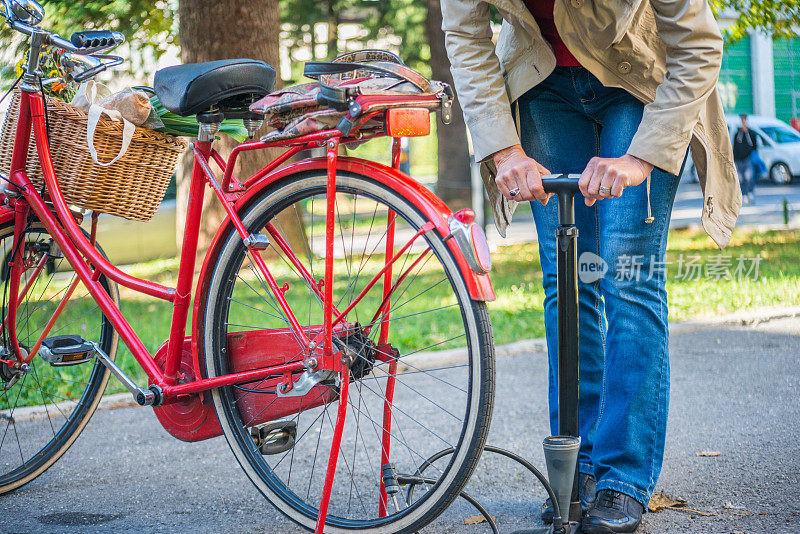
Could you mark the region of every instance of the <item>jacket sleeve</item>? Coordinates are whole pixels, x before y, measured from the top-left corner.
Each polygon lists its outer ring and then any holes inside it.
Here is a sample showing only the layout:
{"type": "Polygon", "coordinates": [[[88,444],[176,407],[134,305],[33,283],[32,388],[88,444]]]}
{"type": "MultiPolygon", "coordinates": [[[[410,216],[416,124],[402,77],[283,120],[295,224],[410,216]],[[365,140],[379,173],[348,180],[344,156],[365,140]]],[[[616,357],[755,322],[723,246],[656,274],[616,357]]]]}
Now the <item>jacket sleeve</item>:
{"type": "Polygon", "coordinates": [[[476,161],[482,161],[497,151],[520,143],[512,115],[499,60],[493,43],[488,4],[481,0],[442,0],[443,28],[445,35],[445,43],[456,90],[472,140],[476,161]]]}
{"type": "Polygon", "coordinates": [[[672,174],[679,173],[694,128],[698,121],[702,108],[716,86],[722,59],[723,40],[707,0],[649,0],[653,8],[658,32],[666,47],[666,73],[663,81],[657,89],[654,101],[645,106],[642,120],[629,148],[629,153],[672,174]]]}

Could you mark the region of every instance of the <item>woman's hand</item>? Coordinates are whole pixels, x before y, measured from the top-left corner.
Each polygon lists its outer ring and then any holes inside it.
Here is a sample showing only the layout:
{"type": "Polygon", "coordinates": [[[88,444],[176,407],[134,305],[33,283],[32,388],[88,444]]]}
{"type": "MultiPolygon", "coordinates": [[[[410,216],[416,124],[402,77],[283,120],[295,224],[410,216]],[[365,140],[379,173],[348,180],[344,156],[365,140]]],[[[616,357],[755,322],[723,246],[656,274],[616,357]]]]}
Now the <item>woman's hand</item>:
{"type": "Polygon", "coordinates": [[[583,195],[587,206],[593,205],[597,200],[620,197],[625,187],[639,185],[644,181],[653,169],[653,165],[634,156],[627,154],[617,158],[603,158],[595,157],[590,160],[579,180],[579,188],[583,195]]]}
{"type": "Polygon", "coordinates": [[[496,152],[492,156],[497,168],[496,183],[503,196],[509,200],[522,201],[537,200],[545,204],[551,195],[544,192],[541,176],[551,172],[531,158],[527,157],[520,144],[496,152]],[[511,192],[516,192],[512,196],[511,192]]]}

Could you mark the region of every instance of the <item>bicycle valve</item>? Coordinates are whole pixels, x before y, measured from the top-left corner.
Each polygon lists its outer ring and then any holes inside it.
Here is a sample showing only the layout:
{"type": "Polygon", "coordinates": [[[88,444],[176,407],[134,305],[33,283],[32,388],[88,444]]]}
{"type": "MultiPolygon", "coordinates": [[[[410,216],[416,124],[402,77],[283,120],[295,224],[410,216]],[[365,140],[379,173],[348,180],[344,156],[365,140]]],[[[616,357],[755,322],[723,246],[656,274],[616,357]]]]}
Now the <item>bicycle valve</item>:
{"type": "Polygon", "coordinates": [[[394,502],[395,509],[399,511],[399,505],[397,499],[397,495],[400,491],[400,487],[397,479],[397,475],[395,467],[393,463],[387,463],[382,466],[382,478],[387,496],[391,496],[394,502]]]}

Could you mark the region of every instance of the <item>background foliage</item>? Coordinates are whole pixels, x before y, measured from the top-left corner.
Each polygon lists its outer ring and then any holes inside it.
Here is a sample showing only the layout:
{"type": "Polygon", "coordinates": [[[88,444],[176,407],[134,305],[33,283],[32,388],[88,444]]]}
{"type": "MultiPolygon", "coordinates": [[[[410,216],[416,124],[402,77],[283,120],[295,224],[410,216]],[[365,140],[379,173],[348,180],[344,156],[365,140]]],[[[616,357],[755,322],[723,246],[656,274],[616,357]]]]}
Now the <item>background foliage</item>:
{"type": "MultiPolygon", "coordinates": [[[[146,56],[156,59],[170,48],[179,44],[176,20],[176,3],[164,0],[114,0],[110,1],[96,0],[39,0],[46,12],[46,18],[42,26],[68,38],[75,31],[98,29],[109,29],[123,33],[126,38],[126,44],[132,61],[125,63],[130,72],[134,72],[142,63],[142,59],[146,56]]],[[[4,79],[12,78],[14,59],[21,55],[24,41],[3,23],[0,27],[0,43],[3,43],[0,67],[4,79]]]]}
{"type": "Polygon", "coordinates": [[[710,4],[717,17],[726,10],[739,15],[733,26],[725,30],[727,40],[734,42],[745,36],[749,30],[755,29],[772,34],[774,38],[796,38],[800,22],[800,1],[796,0],[710,0],[710,4]]]}
{"type": "MultiPolygon", "coordinates": [[[[291,57],[299,48],[311,45],[317,59],[329,58],[335,53],[331,41],[335,42],[337,25],[347,22],[358,22],[364,29],[363,39],[372,40],[391,34],[399,40],[398,50],[405,63],[429,75],[430,50],[423,28],[427,12],[426,0],[280,0],[281,20],[284,26],[283,37],[291,57]],[[326,36],[319,36],[313,31],[316,23],[328,23],[331,28],[326,36]],[[315,54],[323,49],[323,54],[315,54]]],[[[141,64],[142,55],[157,58],[169,48],[180,44],[177,28],[177,3],[173,0],[85,0],[78,2],[71,0],[41,0],[47,12],[46,26],[66,36],[81,29],[109,28],[124,33],[133,61],[128,67],[132,70],[141,64]]],[[[729,41],[740,40],[751,28],[771,33],[777,38],[796,38],[800,27],[800,0],[709,0],[716,15],[733,13],[737,22],[725,32],[729,41]]],[[[20,53],[16,46],[5,46],[4,62],[6,75],[10,72],[8,67],[14,63],[12,53],[20,53]]],[[[20,41],[12,42],[12,31],[3,25],[0,29],[0,42],[20,45],[20,41]]]]}

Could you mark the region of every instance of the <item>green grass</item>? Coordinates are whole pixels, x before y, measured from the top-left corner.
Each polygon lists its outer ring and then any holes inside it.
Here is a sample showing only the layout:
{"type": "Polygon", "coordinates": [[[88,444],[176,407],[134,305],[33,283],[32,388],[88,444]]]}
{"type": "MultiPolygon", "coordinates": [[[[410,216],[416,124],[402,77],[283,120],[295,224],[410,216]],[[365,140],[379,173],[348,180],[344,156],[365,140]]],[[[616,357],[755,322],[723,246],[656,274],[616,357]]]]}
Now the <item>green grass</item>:
{"type": "MultiPolygon", "coordinates": [[[[734,312],[747,308],[782,305],[800,305],[800,294],[796,290],[800,285],[800,231],[737,231],[728,247],[721,252],[701,230],[671,231],[667,262],[670,321],[693,319],[734,312]],[[678,279],[680,256],[705,267],[722,257],[731,259],[731,270],[735,269],[738,257],[761,258],[757,277],[750,276],[717,280],[704,275],[698,279],[678,279]]],[[[502,344],[520,339],[544,336],[542,276],[537,243],[501,246],[493,254],[494,264],[491,277],[497,298],[489,307],[496,344],[502,344]]],[[[142,337],[152,351],[166,338],[171,309],[163,303],[148,303],[124,299],[123,311],[132,315],[134,328],[142,337]]],[[[405,344],[421,346],[440,337],[445,338],[449,330],[444,313],[441,320],[427,322],[411,333],[405,344]]],[[[137,274],[148,274],[164,280],[177,264],[175,259],[137,266],[137,274]]],[[[365,271],[376,273],[383,256],[377,256],[365,271]]],[[[433,292],[424,308],[441,296],[433,292]]],[[[366,308],[375,303],[368,300],[364,304],[366,308]]],[[[302,317],[308,308],[297,313],[302,317]]],[[[338,285],[334,291],[342,291],[338,285]]]]}
{"type": "MultiPolygon", "coordinates": [[[[667,289],[669,297],[669,316],[671,321],[693,319],[734,312],[748,308],[800,304],[800,295],[795,289],[800,286],[800,231],[737,231],[728,247],[720,251],[701,230],[680,230],[671,232],[667,257],[667,289]],[[714,265],[726,266],[733,276],[741,256],[746,269],[753,265],[752,258],[760,258],[757,276],[749,275],[716,279],[713,275],[714,265]],[[688,263],[702,266],[701,276],[686,276],[688,263]]],[[[542,279],[537,244],[524,244],[499,248],[493,255],[494,262],[492,280],[498,299],[489,305],[496,343],[506,343],[516,339],[544,336],[542,279]]]]}
{"type": "Polygon", "coordinates": [[[667,287],[670,299],[670,319],[683,320],[706,317],[738,311],[749,308],[800,304],[800,294],[796,291],[800,284],[800,231],[735,231],[730,245],[720,252],[702,231],[685,231],[674,233],[670,242],[668,254],[673,263],[670,267],[667,287]],[[706,276],[694,281],[677,281],[678,267],[675,263],[681,254],[687,259],[698,255],[701,259],[700,263],[706,266],[723,263],[721,259],[728,258],[732,264],[730,268],[734,272],[741,257],[746,268],[753,265],[753,259],[758,258],[758,272],[718,280],[706,276]]]}
{"type": "MultiPolygon", "coordinates": [[[[671,232],[667,262],[670,319],[674,321],[706,317],[757,307],[800,304],[800,295],[796,290],[800,285],[800,234],[797,230],[760,232],[738,230],[726,250],[719,251],[705,234],[698,230],[681,230],[671,232]],[[758,273],[718,279],[705,271],[717,264],[728,265],[729,270],[734,271],[740,256],[749,267],[753,258],[759,258],[758,273]],[[684,277],[686,261],[702,266],[700,276],[684,277]]],[[[496,344],[544,336],[542,278],[537,244],[520,244],[500,247],[493,253],[494,265],[491,277],[497,298],[489,307],[496,344]]],[[[148,349],[153,354],[168,336],[172,309],[169,304],[123,290],[121,294],[123,312],[148,349]]],[[[456,335],[461,327],[457,308],[453,307],[426,315],[425,320],[393,331],[391,341],[401,352],[440,343],[456,335]]],[[[177,258],[139,264],[126,269],[131,273],[170,285],[174,285],[178,264],[177,258]]],[[[443,284],[405,306],[405,313],[411,314],[451,303],[452,296],[443,284]]],[[[263,307],[259,298],[242,286],[235,295],[235,299],[246,304],[238,308],[231,306],[233,321],[251,325],[253,310],[247,306],[263,307]]],[[[302,322],[320,325],[322,319],[319,312],[310,307],[306,298],[296,296],[292,307],[302,322]]],[[[141,383],[146,383],[146,377],[127,349],[121,344],[119,360],[123,369],[141,383]]],[[[427,288],[443,276],[439,268],[426,268],[415,283],[427,288]]],[[[383,258],[381,254],[367,259],[364,269],[364,283],[381,269],[383,258]]],[[[377,306],[381,296],[372,292],[355,310],[364,310],[359,318],[363,324],[366,315],[377,306]]],[[[334,295],[340,295],[346,290],[345,264],[337,260],[335,268],[341,280],[334,287],[334,295]]],[[[274,262],[274,272],[279,285],[289,279],[290,271],[279,262],[274,262]]],[[[120,383],[112,378],[108,392],[122,391],[120,383]]],[[[57,393],[69,399],[74,393],[66,387],[57,393]]],[[[51,310],[43,306],[37,313],[46,314],[51,310]]],[[[26,399],[26,404],[37,404],[37,398],[26,399]]],[[[453,343],[444,343],[436,348],[447,348],[453,343]]],[[[286,326],[281,324],[265,325],[272,328],[286,326]]]]}

